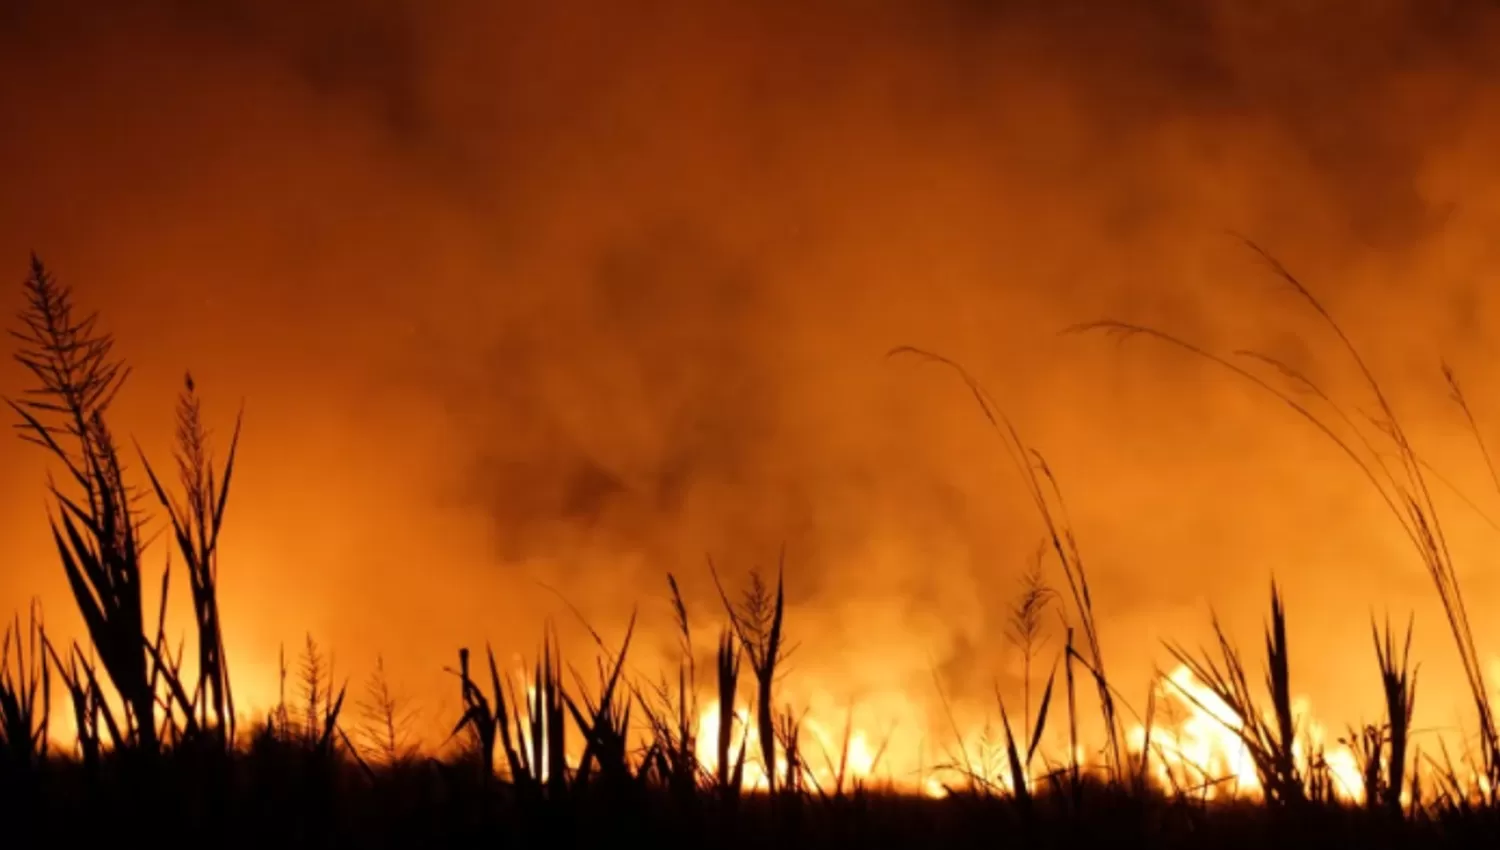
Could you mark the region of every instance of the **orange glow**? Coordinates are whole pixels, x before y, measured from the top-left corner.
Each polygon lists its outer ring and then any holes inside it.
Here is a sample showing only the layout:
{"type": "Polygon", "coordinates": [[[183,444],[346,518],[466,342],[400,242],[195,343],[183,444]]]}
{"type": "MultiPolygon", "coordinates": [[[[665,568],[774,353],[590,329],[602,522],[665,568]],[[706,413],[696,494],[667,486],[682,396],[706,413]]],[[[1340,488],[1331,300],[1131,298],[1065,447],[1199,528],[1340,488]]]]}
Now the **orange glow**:
{"type": "MultiPolygon", "coordinates": [[[[172,395],[191,366],[220,450],[243,399],[245,431],[221,548],[226,651],[244,727],[281,701],[280,650],[285,646],[288,701],[298,699],[298,651],[310,633],[328,653],[353,710],[379,657],[414,712],[415,736],[438,751],[462,711],[451,666],[458,648],[493,645],[504,669],[526,670],[547,624],[591,684],[593,636],[616,642],[639,605],[629,668],[645,682],[682,662],[663,574],[679,579],[695,639],[701,756],[710,765],[712,643],[723,606],[703,558],[710,553],[730,595],[785,548],[792,661],[777,697],[802,718],[809,774],[826,786],[852,712],[847,776],[936,795],[975,774],[1002,791],[1010,782],[996,697],[1022,726],[1078,617],[1070,601],[1053,601],[1030,662],[1008,636],[1016,583],[1044,534],[995,434],[951,377],[884,354],[902,344],[938,349],[975,373],[1056,470],[1090,573],[1110,680],[1139,710],[1169,641],[1202,640],[1211,607],[1240,647],[1257,648],[1264,586],[1274,573],[1287,595],[1305,763],[1320,749],[1341,794],[1363,793],[1343,732],[1384,710],[1367,627],[1372,612],[1415,616],[1419,741],[1426,756],[1476,726],[1464,676],[1427,574],[1364,481],[1323,437],[1243,382],[1175,353],[1056,332],[1104,316],[1172,329],[1217,351],[1265,350],[1306,371],[1364,415],[1375,408],[1339,347],[1227,232],[1252,236],[1320,293],[1370,358],[1428,463],[1482,654],[1500,650],[1500,572],[1493,568],[1500,497],[1437,372],[1443,358],[1462,375],[1489,446],[1500,432],[1500,157],[1500,11],[1475,4],[1371,3],[1112,3],[1084,17],[1049,3],[916,2],[732,3],[300,2],[146,3],[82,19],[43,1],[0,12],[0,314],[11,316],[29,250],[36,250],[112,333],[135,371],[110,413],[158,468],[169,463],[172,395]]],[[[0,615],[43,599],[49,631],[61,644],[84,633],[45,521],[47,461],[32,446],[0,438],[0,615]]],[[[1151,740],[1155,781],[1256,792],[1256,777],[1228,728],[1167,685],[1151,740]]],[[[1062,672],[1029,782],[1069,760],[1062,672]]],[[[1077,758],[1097,769],[1104,743],[1094,689],[1079,675],[1077,758]]],[[[167,620],[172,645],[190,632],[184,577],[174,574],[167,620]]],[[[158,537],[147,557],[150,613],[169,541],[158,537]]],[[[68,738],[74,722],[58,692],[54,736],[68,738]]],[[[19,397],[25,378],[13,363],[0,395],[19,397]]],[[[764,783],[753,729],[746,769],[764,783]]],[[[1178,669],[1170,681],[1213,703],[1178,669]]]]}

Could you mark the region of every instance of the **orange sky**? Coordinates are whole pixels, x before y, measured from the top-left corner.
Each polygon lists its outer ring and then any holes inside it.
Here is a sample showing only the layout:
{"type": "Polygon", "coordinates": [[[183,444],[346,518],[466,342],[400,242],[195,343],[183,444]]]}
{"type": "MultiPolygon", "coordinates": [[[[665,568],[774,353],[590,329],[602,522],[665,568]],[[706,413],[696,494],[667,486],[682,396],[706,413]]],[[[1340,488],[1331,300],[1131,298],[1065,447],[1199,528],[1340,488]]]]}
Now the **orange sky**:
{"type": "MultiPolygon", "coordinates": [[[[247,423],[222,568],[231,665],[271,688],[277,644],[313,632],[357,681],[382,651],[395,678],[438,713],[455,703],[440,670],[461,643],[530,652],[548,614],[570,625],[552,585],[598,623],[618,629],[638,601],[658,649],[669,646],[664,572],[682,575],[711,644],[705,552],[735,577],[787,545],[791,628],[802,641],[798,674],[835,690],[927,689],[934,661],[978,699],[1013,662],[1002,644],[1007,599],[1040,533],[1013,473],[961,386],[943,372],[883,357],[896,344],[938,348],[976,372],[1051,461],[1067,491],[1122,687],[1141,694],[1162,637],[1196,640],[1216,605],[1239,635],[1258,627],[1273,569],[1290,595],[1295,670],[1314,701],[1342,719],[1377,711],[1367,620],[1370,610],[1418,611],[1418,653],[1438,683],[1454,660],[1425,575],[1351,468],[1293,416],[1224,376],[1157,347],[1055,335],[1062,326],[1107,316],[1156,324],[1220,348],[1264,347],[1344,387],[1330,345],[1229,233],[1262,242],[1323,294],[1388,380],[1431,460],[1499,515],[1500,507],[1437,377],[1440,355],[1458,367],[1482,422],[1500,430],[1492,268],[1500,210],[1500,18],[1473,2],[1187,2],[1065,4],[968,0],[795,3],[223,2],[20,0],[0,8],[0,272],[19,284],[33,248],[103,316],[137,370],[116,415],[158,457],[182,369],[191,366],[225,435],[242,398],[247,423]]],[[[0,444],[11,485],[0,491],[0,610],[41,593],[55,622],[72,616],[44,523],[43,458],[14,440],[0,444]]],[[[1453,504],[1460,562],[1477,609],[1500,604],[1489,530],[1453,504]]],[[[1458,711],[1431,694],[1418,703],[1435,723],[1458,711]]],[[[1480,647],[1500,647],[1500,632],[1481,625],[1480,647]]]]}

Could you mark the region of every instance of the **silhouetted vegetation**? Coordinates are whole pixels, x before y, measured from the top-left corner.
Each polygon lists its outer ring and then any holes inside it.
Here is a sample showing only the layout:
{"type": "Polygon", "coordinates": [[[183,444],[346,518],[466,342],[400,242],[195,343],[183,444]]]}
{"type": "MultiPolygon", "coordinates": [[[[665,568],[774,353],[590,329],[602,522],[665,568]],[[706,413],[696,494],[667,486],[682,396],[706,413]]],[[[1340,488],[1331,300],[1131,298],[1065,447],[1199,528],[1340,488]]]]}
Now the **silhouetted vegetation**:
{"type": "MultiPolygon", "coordinates": [[[[735,594],[710,567],[722,609],[712,681],[700,692],[692,615],[673,575],[667,577],[681,655],[677,669],[653,682],[629,668],[635,617],[616,645],[593,633],[598,652],[592,678],[570,665],[550,630],[524,678],[462,647],[452,672],[462,708],[441,756],[417,748],[409,733],[411,714],[379,666],[369,678],[353,724],[330,656],[308,635],[296,665],[297,693],[287,696],[288,663],[283,649],[280,703],[249,730],[239,729],[218,604],[218,551],[240,430],[237,421],[223,468],[216,468],[196,386],[189,377],[177,402],[176,495],[141,455],[140,462],[189,582],[195,654],[168,645],[164,621],[172,571],[150,572],[144,510],[108,422],[109,406],[129,373],[94,316],[78,318],[69,290],[33,261],[16,357],[36,381],[13,406],[24,437],[49,452],[66,474],[51,486],[53,539],[88,641],[55,646],[37,609],[7,626],[0,657],[0,833],[14,846],[93,841],[294,846],[576,846],[649,842],[651,846],[1150,846],[1154,847],[1475,846],[1500,839],[1500,744],[1458,583],[1419,460],[1371,376],[1384,418],[1375,429],[1396,448],[1394,466],[1321,390],[1285,364],[1248,354],[1311,392],[1333,412],[1320,414],[1246,367],[1160,332],[1115,322],[1092,327],[1155,336],[1213,360],[1268,389],[1330,436],[1386,498],[1434,579],[1473,689],[1479,735],[1475,753],[1422,761],[1411,745],[1417,674],[1410,655],[1411,632],[1371,625],[1386,718],[1347,734],[1362,776],[1358,795],[1339,793],[1327,763],[1302,734],[1292,704],[1286,605],[1273,583],[1265,642],[1265,688],[1255,688],[1245,658],[1217,625],[1214,651],[1168,648],[1240,722],[1224,721],[1249,752],[1262,794],[1255,800],[1211,793],[1226,778],[1171,770],[1159,739],[1155,682],[1138,716],[1108,676],[1087,573],[1057,480],[1044,460],[966,370],[936,354],[901,348],[957,370],[1008,451],[1037,509],[1065,592],[1052,591],[1038,558],[1014,604],[1008,635],[1025,658],[1020,716],[996,694],[1004,738],[998,768],[958,753],[941,798],[901,792],[851,767],[851,719],[838,752],[813,752],[800,715],[779,697],[790,656],[782,564],[735,594]],[[1096,759],[1083,756],[1079,675],[1089,679],[1105,739],[1096,759]],[[1042,616],[1054,606],[1066,621],[1066,640],[1033,693],[1034,664],[1043,659],[1042,616]],[[66,692],[77,734],[71,746],[57,745],[48,709],[55,681],[66,692]],[[1068,753],[1061,760],[1040,746],[1048,725],[1066,724],[1068,753]],[[148,612],[143,587],[160,587],[159,608],[148,612]],[[1128,741],[1125,716],[1137,719],[1143,738],[1128,741]],[[702,742],[704,707],[718,718],[702,742]]],[[[1276,270],[1326,318],[1322,305],[1279,265],[1276,270]]],[[[1456,379],[1447,374],[1455,400],[1469,414],[1456,379]]],[[[1211,715],[1200,692],[1183,692],[1211,715]]],[[[1328,317],[1367,377],[1362,360],[1328,317]]]]}

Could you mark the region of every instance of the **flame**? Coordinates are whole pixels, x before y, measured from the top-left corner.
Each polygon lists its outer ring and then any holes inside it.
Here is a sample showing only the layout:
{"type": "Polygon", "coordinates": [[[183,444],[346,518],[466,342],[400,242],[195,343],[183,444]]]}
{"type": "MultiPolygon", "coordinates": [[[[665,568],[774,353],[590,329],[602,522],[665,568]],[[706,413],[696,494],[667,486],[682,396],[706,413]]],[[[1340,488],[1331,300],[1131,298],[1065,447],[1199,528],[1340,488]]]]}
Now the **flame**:
{"type": "MultiPolygon", "coordinates": [[[[828,698],[808,700],[818,707],[798,714],[798,780],[804,787],[829,792],[863,785],[939,798],[976,781],[993,793],[1014,792],[1003,734],[987,723],[977,726],[943,748],[941,761],[929,757],[932,746],[924,736],[912,741],[909,730],[926,730],[930,719],[922,705],[899,693],[872,696],[864,711],[835,710],[828,698]],[[907,737],[895,733],[904,727],[907,737]]],[[[1126,730],[1125,747],[1138,765],[1145,758],[1147,780],[1164,792],[1200,795],[1207,799],[1256,798],[1264,793],[1251,753],[1240,735],[1245,722],[1185,665],[1179,665],[1156,683],[1157,710],[1149,728],[1139,722],[1126,730]]],[[[1329,735],[1328,727],[1314,715],[1310,701],[1298,695],[1291,704],[1297,735],[1291,754],[1304,780],[1316,773],[1327,782],[1330,793],[1346,802],[1363,803],[1365,792],[1359,757],[1346,739],[1329,735]]],[[[1022,768],[1027,790],[1037,791],[1050,775],[1075,762],[1087,773],[1104,768],[1103,748],[1077,743],[1071,756],[1058,731],[1068,725],[1055,706],[1037,757],[1022,768]]],[[[758,725],[748,703],[735,707],[728,752],[733,760],[744,750],[743,782],[746,789],[764,791],[769,785],[758,725]]],[[[693,749],[705,782],[717,774],[721,708],[710,700],[698,711],[693,749]]],[[[524,672],[519,673],[527,703],[516,712],[516,721],[529,731],[528,709],[537,689],[524,672]]],[[[773,742],[778,785],[785,784],[788,761],[784,741],[773,742]]],[[[1485,778],[1471,765],[1467,771],[1470,783],[1478,792],[1488,790],[1485,778]]],[[[1022,750],[1030,730],[1012,729],[1022,750]]],[[[580,753],[569,752],[564,762],[571,768],[577,767],[580,753]]],[[[582,747],[578,735],[570,733],[569,744],[582,747]]],[[[1491,660],[1490,669],[1500,669],[1500,661],[1491,660]]],[[[545,755],[540,770],[546,779],[545,755]]]]}
{"type": "MultiPolygon", "coordinates": [[[[1263,791],[1252,757],[1239,734],[1244,722],[1185,666],[1178,666],[1159,684],[1158,697],[1166,707],[1153,721],[1147,757],[1148,778],[1163,791],[1194,791],[1212,799],[1259,796],[1263,791]]],[[[832,788],[837,782],[838,759],[844,758],[845,783],[878,781],[897,790],[940,797],[975,780],[994,792],[1011,793],[1013,789],[1002,736],[989,726],[968,732],[952,748],[946,764],[936,765],[919,754],[902,760],[900,746],[879,747],[880,736],[867,725],[849,722],[845,752],[845,724],[809,716],[802,723],[803,776],[815,787],[832,788]]],[[[1304,777],[1315,769],[1325,772],[1335,796],[1354,802],[1362,801],[1364,792],[1358,757],[1344,741],[1330,738],[1324,725],[1312,717],[1310,702],[1300,698],[1292,701],[1300,735],[1293,745],[1293,756],[1304,777]]],[[[767,783],[759,736],[748,705],[736,707],[730,750],[732,758],[745,748],[744,782],[748,788],[765,790],[767,783]]],[[[695,750],[700,764],[709,775],[717,771],[720,706],[711,703],[699,713],[695,750]]],[[[1069,763],[1067,746],[1044,747],[1035,760],[1022,771],[1028,789],[1036,792],[1048,774],[1069,763]]],[[[1147,743],[1147,729],[1141,723],[1126,731],[1127,750],[1138,759],[1147,743]]],[[[1091,758],[1081,742],[1071,756],[1085,771],[1103,767],[1100,757],[1091,758]]],[[[774,747],[779,770],[785,770],[786,752],[779,740],[774,747]]],[[[910,728],[923,728],[927,718],[919,715],[906,718],[910,728]]],[[[1056,717],[1048,726],[1059,728],[1056,717]]]]}
{"type": "MultiPolygon", "coordinates": [[[[1192,790],[1212,799],[1261,795],[1263,790],[1252,754],[1241,736],[1245,721],[1184,665],[1177,666],[1159,686],[1156,697],[1165,703],[1164,719],[1154,721],[1149,737],[1148,762],[1152,778],[1163,790],[1192,790]]],[[[1315,770],[1326,771],[1333,793],[1343,800],[1362,802],[1365,789],[1357,755],[1343,740],[1330,742],[1324,726],[1312,716],[1309,701],[1297,696],[1290,705],[1300,734],[1291,746],[1293,759],[1304,778],[1315,770]]],[[[1138,757],[1147,745],[1148,730],[1139,723],[1128,731],[1127,742],[1131,753],[1138,757]]]]}
{"type": "MultiPolygon", "coordinates": [[[[928,730],[930,718],[922,705],[901,693],[874,695],[857,710],[837,709],[826,693],[813,699],[801,692],[809,707],[798,715],[799,745],[798,781],[803,787],[832,793],[836,788],[879,787],[937,798],[976,782],[994,793],[1014,793],[1003,733],[990,724],[972,725],[945,745],[911,737],[912,730],[928,730]],[[943,758],[929,757],[935,749],[943,758]]],[[[1264,793],[1251,752],[1240,736],[1245,722],[1185,665],[1178,665],[1156,683],[1156,709],[1149,728],[1139,721],[1125,731],[1125,748],[1138,765],[1144,757],[1146,778],[1161,791],[1213,799],[1256,798],[1264,793]]],[[[1347,802],[1362,803],[1366,792],[1359,757],[1346,740],[1329,732],[1306,697],[1294,697],[1291,706],[1297,729],[1292,758],[1304,779],[1315,773],[1326,779],[1331,794],[1347,802]]],[[[1074,762],[1087,772],[1102,769],[1104,748],[1078,743],[1070,755],[1062,736],[1068,722],[1055,704],[1037,757],[1022,769],[1028,791],[1045,787],[1049,775],[1074,762]]],[[[729,751],[733,759],[744,749],[744,788],[763,791],[769,786],[759,729],[750,705],[741,702],[734,710],[729,751]]],[[[717,774],[720,706],[710,699],[696,715],[694,751],[705,782],[717,774]]],[[[530,709],[539,691],[530,671],[521,667],[511,672],[523,704],[513,707],[513,728],[525,730],[528,759],[537,745],[542,748],[542,762],[531,766],[546,782],[548,735],[532,743],[530,709]]],[[[236,707],[243,731],[254,714],[263,717],[281,699],[277,688],[244,692],[236,707]]],[[[75,743],[72,711],[55,708],[49,738],[64,750],[75,743]]],[[[1455,766],[1476,793],[1488,792],[1488,781],[1475,766],[1466,762],[1455,766]]],[[[582,740],[569,721],[567,767],[575,770],[580,763],[582,740]]],[[[785,783],[788,760],[784,741],[774,741],[778,786],[785,783]]],[[[1023,752],[1029,730],[1012,729],[1023,752]]],[[[1500,671],[1500,659],[1488,660],[1489,671],[1500,671]]]]}
{"type": "MultiPolygon", "coordinates": [[[[993,791],[1007,793],[1014,791],[1003,736],[988,725],[967,733],[951,748],[945,764],[934,764],[920,754],[904,759],[899,754],[905,748],[875,743],[884,739],[869,726],[851,721],[835,723],[823,717],[807,715],[802,722],[802,778],[815,787],[830,789],[837,784],[839,760],[844,759],[844,784],[879,782],[897,790],[937,797],[976,781],[993,791]]],[[[1159,684],[1157,697],[1165,707],[1154,720],[1149,734],[1148,777],[1162,791],[1192,791],[1213,799],[1257,796],[1264,792],[1252,757],[1240,734],[1244,721],[1184,666],[1178,666],[1159,684]]],[[[1315,769],[1326,772],[1333,794],[1348,801],[1362,801],[1364,790],[1358,757],[1344,741],[1330,738],[1324,725],[1312,717],[1309,701],[1299,698],[1292,701],[1300,735],[1293,745],[1293,757],[1304,776],[1315,769]]],[[[745,747],[744,780],[747,788],[763,790],[768,786],[759,733],[748,706],[740,705],[734,712],[730,751],[732,759],[745,747]]],[[[713,775],[718,769],[719,706],[711,703],[699,713],[694,750],[705,773],[713,775]]],[[[1067,746],[1042,747],[1036,759],[1022,770],[1028,790],[1036,791],[1049,773],[1069,763],[1067,746]]],[[[1145,724],[1137,724],[1126,733],[1126,749],[1138,760],[1148,744],[1145,724]]],[[[1085,771],[1103,767],[1101,757],[1090,758],[1084,744],[1077,745],[1071,758],[1085,771]]],[[[779,772],[786,769],[786,749],[779,740],[774,746],[779,772]]],[[[926,716],[917,713],[904,719],[909,728],[925,728],[926,716]]],[[[1054,731],[1061,725],[1055,717],[1049,725],[1054,731]]]]}
{"type": "MultiPolygon", "coordinates": [[[[1161,788],[1203,788],[1211,798],[1234,793],[1239,789],[1259,790],[1259,782],[1252,757],[1237,731],[1243,727],[1243,720],[1208,688],[1197,680],[1186,666],[1177,666],[1158,689],[1157,695],[1167,706],[1164,724],[1154,724],[1150,732],[1148,761],[1153,776],[1161,788]],[[1174,713],[1182,717],[1174,723],[1174,713]]],[[[1131,752],[1139,755],[1148,744],[1148,731],[1142,723],[1128,731],[1127,740],[1131,752]]]]}

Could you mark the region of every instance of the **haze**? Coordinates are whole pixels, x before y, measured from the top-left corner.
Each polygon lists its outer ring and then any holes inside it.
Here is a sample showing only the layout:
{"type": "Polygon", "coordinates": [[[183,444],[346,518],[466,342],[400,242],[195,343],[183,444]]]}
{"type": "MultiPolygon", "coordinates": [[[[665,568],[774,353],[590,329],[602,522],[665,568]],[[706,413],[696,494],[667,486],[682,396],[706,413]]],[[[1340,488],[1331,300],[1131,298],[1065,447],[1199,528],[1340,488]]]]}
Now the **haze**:
{"type": "MultiPolygon", "coordinates": [[[[733,583],[786,548],[794,681],[832,701],[897,693],[928,700],[935,666],[963,699],[986,700],[992,679],[1013,682],[1017,660],[1002,640],[1010,598],[1042,533],[998,442],[952,374],[885,354],[899,344],[930,348],[963,362],[997,396],[1059,475],[1085,552],[1117,681],[1141,695],[1163,639],[1198,640],[1214,606],[1238,636],[1254,637],[1273,572],[1288,593],[1299,689],[1340,722],[1378,711],[1367,618],[1415,611],[1424,679],[1449,682],[1455,659],[1425,573],[1353,470],[1317,433],[1255,390],[1169,349],[1056,332],[1104,316],[1153,324],[1222,350],[1258,346],[1355,393],[1333,345],[1232,233],[1266,246],[1324,297],[1385,377],[1429,461],[1493,515],[1497,496],[1439,376],[1439,357],[1454,363],[1489,437],[1498,433],[1494,267],[1500,211],[1500,15],[1481,2],[1090,2],[566,3],[11,0],[0,6],[0,273],[18,287],[34,249],[114,333],[136,372],[116,409],[121,425],[164,463],[174,392],[191,367],[223,439],[243,399],[245,432],[221,567],[229,656],[239,687],[262,702],[274,691],[278,646],[313,634],[357,682],[382,653],[395,681],[441,720],[457,699],[442,670],[462,644],[530,654],[549,616],[579,653],[591,648],[563,598],[615,641],[636,604],[654,649],[672,648],[665,573],[681,577],[708,649],[718,611],[705,556],[733,583]]],[[[77,624],[45,525],[44,457],[15,439],[0,445],[11,483],[0,493],[5,611],[39,595],[58,630],[77,624]]],[[[1445,493],[1473,606],[1494,611],[1493,528],[1445,493]]],[[[1455,720],[1456,699],[1427,698],[1428,722],[1455,720]]],[[[1500,639],[1489,613],[1475,616],[1482,651],[1500,639]]],[[[4,393],[25,388],[13,366],[4,393]]]]}

